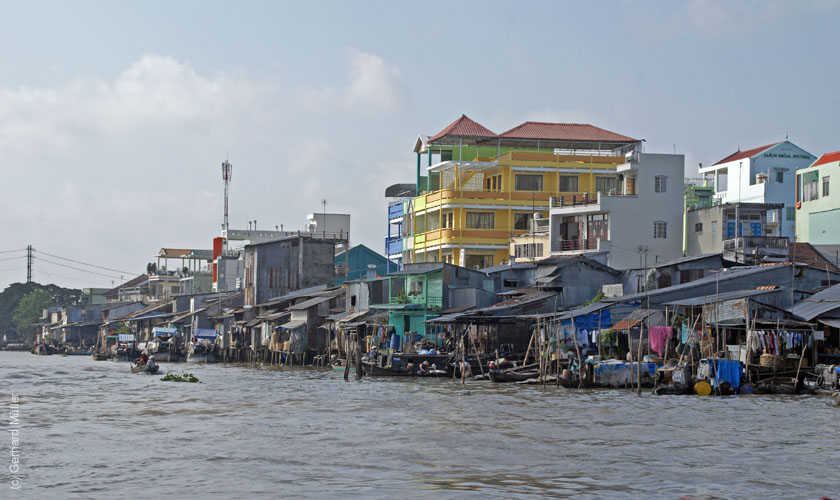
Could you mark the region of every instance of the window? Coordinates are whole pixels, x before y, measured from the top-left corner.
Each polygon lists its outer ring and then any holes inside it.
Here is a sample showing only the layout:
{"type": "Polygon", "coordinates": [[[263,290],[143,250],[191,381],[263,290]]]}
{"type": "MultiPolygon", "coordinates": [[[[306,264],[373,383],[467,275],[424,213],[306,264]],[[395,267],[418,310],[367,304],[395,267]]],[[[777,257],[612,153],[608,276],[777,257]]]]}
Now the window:
{"type": "Polygon", "coordinates": [[[778,183],[783,183],[784,181],[784,172],[780,170],[778,170],[774,173],[776,174],[776,178],[775,182],[778,183]]]}
{"type": "Polygon", "coordinates": [[[515,257],[518,259],[532,259],[542,257],[543,253],[543,243],[529,243],[525,244],[515,244],[515,257]]]}
{"type": "Polygon", "coordinates": [[[501,191],[502,187],[502,177],[500,173],[499,175],[495,175],[486,177],[485,182],[485,187],[487,191],[501,191]]]}
{"type": "Polygon", "coordinates": [[[822,195],[825,197],[829,196],[829,177],[831,176],[823,176],[822,181],[823,179],[822,186],[822,195]]]}
{"type": "Polygon", "coordinates": [[[528,213],[514,213],[514,230],[529,230],[529,221],[531,218],[532,214],[528,213]]]}
{"type": "Polygon", "coordinates": [[[786,207],[786,220],[789,221],[795,221],[795,208],[793,207],[786,207]]]}
{"type": "Polygon", "coordinates": [[[469,229],[494,229],[494,213],[490,212],[467,212],[466,217],[466,227],[469,229]]]}
{"type": "Polygon", "coordinates": [[[574,175],[560,175],[559,179],[558,192],[578,192],[578,176],[574,175]]]}
{"type": "Polygon", "coordinates": [[[695,232],[699,232],[698,233],[703,231],[703,223],[696,223],[695,226],[695,232]]]}
{"type": "Polygon", "coordinates": [[[607,194],[617,189],[617,178],[612,176],[595,176],[595,192],[607,193],[607,194]]]}
{"type": "Polygon", "coordinates": [[[520,191],[543,191],[543,176],[539,174],[515,174],[515,190],[520,191]]]}
{"type": "Polygon", "coordinates": [[[654,221],[654,238],[667,238],[667,222],[663,221],[654,221]]]}
{"type": "Polygon", "coordinates": [[[442,227],[451,229],[454,228],[454,213],[451,211],[447,212],[444,212],[442,216],[442,227]]]}
{"type": "Polygon", "coordinates": [[[711,227],[712,235],[713,237],[717,235],[717,221],[712,221],[711,223],[711,227]]]}
{"type": "Polygon", "coordinates": [[[803,201],[811,201],[819,199],[818,183],[819,179],[819,170],[813,170],[815,171],[807,172],[801,175],[803,186],[802,190],[803,192],[803,201]]]}
{"type": "Polygon", "coordinates": [[[427,219],[427,226],[426,231],[432,231],[440,229],[440,225],[441,221],[440,218],[441,216],[439,212],[437,213],[428,214],[427,219]]]}
{"type": "Polygon", "coordinates": [[[657,193],[665,193],[667,188],[666,183],[667,185],[667,176],[661,175],[655,177],[655,182],[654,191],[657,193]]]}
{"type": "Polygon", "coordinates": [[[466,267],[472,269],[481,269],[493,266],[493,255],[475,255],[467,254],[465,260],[466,267]]]}

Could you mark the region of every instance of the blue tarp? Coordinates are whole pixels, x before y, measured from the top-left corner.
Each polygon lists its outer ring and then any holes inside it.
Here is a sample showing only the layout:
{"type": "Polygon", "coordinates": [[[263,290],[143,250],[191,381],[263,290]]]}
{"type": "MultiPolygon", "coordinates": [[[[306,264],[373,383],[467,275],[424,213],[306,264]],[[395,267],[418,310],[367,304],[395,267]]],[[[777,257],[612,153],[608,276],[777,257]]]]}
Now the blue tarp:
{"type": "MultiPolygon", "coordinates": [[[[607,308],[600,311],[580,316],[574,318],[574,325],[576,329],[585,329],[589,330],[594,329],[608,328],[612,325],[610,310],[607,308]]],[[[571,327],[572,323],[572,319],[566,319],[561,321],[561,326],[566,327],[571,327]]]]}
{"type": "Polygon", "coordinates": [[[740,384],[742,368],[739,361],[721,360],[715,360],[715,387],[723,381],[728,382],[736,391],[740,388],[740,384]]]}
{"type": "Polygon", "coordinates": [[[217,332],[212,329],[197,329],[193,336],[200,339],[217,339],[217,332]]]}
{"type": "Polygon", "coordinates": [[[156,327],[152,329],[155,338],[163,336],[179,336],[178,332],[176,328],[170,328],[156,327]]]}

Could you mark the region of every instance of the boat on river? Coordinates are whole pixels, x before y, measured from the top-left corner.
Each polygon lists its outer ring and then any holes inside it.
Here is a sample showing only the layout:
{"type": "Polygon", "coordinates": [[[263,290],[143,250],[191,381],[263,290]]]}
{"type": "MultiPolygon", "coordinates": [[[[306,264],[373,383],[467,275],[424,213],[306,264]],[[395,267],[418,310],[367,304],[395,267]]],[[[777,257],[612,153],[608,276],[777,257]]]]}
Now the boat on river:
{"type": "Polygon", "coordinates": [[[404,353],[396,353],[390,356],[380,355],[370,358],[363,358],[361,363],[364,374],[371,376],[404,376],[427,377],[444,377],[451,374],[449,370],[451,357],[447,354],[426,354],[404,353]]]}
{"type": "Polygon", "coordinates": [[[160,367],[158,364],[151,365],[147,364],[133,365],[131,367],[131,373],[138,373],[155,374],[159,371],[160,367]]]}

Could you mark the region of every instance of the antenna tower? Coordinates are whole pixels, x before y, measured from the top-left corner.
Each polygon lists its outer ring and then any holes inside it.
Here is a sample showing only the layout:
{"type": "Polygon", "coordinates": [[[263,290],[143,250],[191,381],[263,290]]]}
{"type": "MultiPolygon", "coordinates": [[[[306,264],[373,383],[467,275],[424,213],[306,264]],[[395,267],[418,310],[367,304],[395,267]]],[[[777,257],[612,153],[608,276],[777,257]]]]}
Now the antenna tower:
{"type": "Polygon", "coordinates": [[[227,240],[229,225],[229,186],[232,176],[232,164],[227,160],[221,164],[224,184],[224,208],[223,231],[224,232],[223,247],[226,251],[227,247],[227,240]]]}

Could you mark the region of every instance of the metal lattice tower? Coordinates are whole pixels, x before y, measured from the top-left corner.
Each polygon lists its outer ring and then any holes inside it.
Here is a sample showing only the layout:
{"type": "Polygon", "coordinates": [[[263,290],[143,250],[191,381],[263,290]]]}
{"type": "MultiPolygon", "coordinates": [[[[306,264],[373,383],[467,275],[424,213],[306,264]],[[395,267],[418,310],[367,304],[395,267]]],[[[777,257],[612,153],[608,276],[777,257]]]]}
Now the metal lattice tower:
{"type": "Polygon", "coordinates": [[[223,243],[224,249],[227,249],[227,234],[229,227],[229,210],[228,206],[229,196],[229,186],[232,176],[232,164],[227,160],[221,164],[224,184],[224,219],[223,221],[224,237],[223,243]]]}

